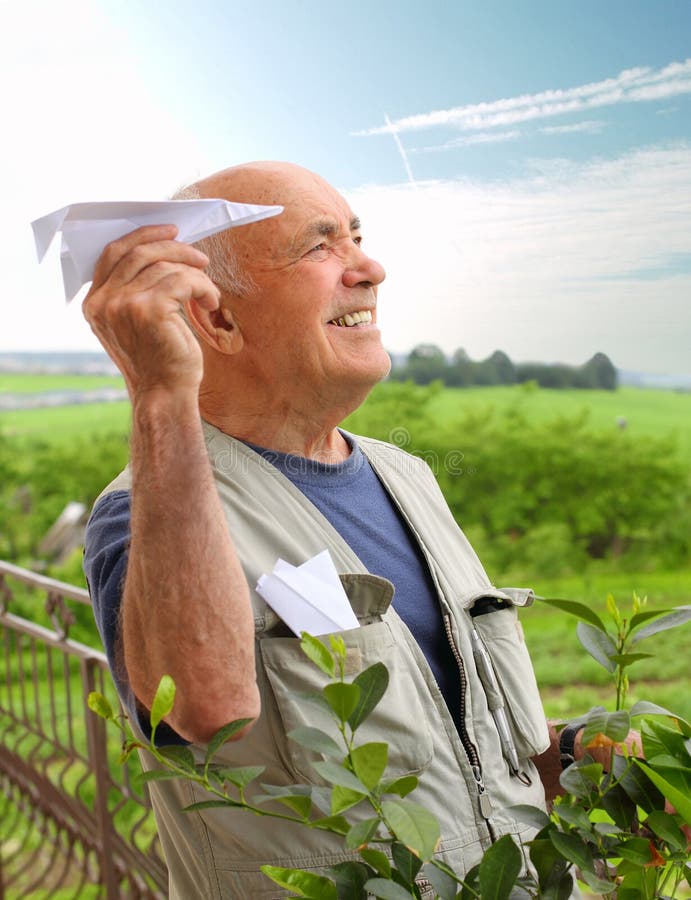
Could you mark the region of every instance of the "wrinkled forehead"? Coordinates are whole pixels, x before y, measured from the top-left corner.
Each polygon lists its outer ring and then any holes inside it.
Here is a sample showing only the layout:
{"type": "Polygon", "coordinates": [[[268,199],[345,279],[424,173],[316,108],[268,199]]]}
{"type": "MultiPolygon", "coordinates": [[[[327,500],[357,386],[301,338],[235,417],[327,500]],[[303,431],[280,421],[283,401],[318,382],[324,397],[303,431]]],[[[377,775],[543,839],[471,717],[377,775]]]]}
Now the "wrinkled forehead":
{"type": "Polygon", "coordinates": [[[277,201],[285,210],[279,215],[256,224],[268,226],[262,229],[256,228],[255,235],[259,240],[264,239],[271,242],[278,251],[291,251],[314,239],[318,242],[320,238],[344,236],[359,228],[359,221],[344,198],[331,185],[315,177],[314,183],[298,184],[288,187],[277,201]]]}

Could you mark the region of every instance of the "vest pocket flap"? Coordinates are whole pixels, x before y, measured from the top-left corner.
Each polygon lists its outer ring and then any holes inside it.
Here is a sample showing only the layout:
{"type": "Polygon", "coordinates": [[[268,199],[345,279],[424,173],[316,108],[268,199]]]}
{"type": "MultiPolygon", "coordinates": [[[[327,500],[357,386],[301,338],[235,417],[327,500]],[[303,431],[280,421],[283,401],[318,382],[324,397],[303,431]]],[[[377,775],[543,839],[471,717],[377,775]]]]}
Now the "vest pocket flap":
{"type": "Polygon", "coordinates": [[[346,573],[339,576],[354,613],[362,623],[368,623],[382,617],[391,604],[394,594],[394,585],[386,579],[372,574],[346,573]]]}
{"type": "MultiPolygon", "coordinates": [[[[409,668],[411,664],[403,650],[395,645],[387,622],[379,622],[339,633],[347,646],[346,682],[376,662],[383,662],[389,672],[389,682],[385,694],[369,717],[357,729],[355,743],[388,742],[387,778],[419,773],[429,766],[433,755],[433,741],[427,718],[424,713],[420,691],[409,668]]],[[[341,747],[343,742],[336,724],[327,711],[305,699],[305,693],[320,694],[328,679],[304,654],[295,638],[266,638],[258,642],[267,679],[262,699],[279,755],[288,772],[301,783],[324,784],[311,765],[323,757],[286,737],[287,733],[301,726],[311,726],[323,730],[341,747]]]]}
{"type": "Polygon", "coordinates": [[[545,751],[549,744],[549,735],[543,707],[531,662],[516,609],[512,604],[504,608],[488,610],[486,614],[476,615],[472,621],[488,652],[503,696],[505,709],[511,724],[517,751],[521,758],[529,758],[545,751]]]}

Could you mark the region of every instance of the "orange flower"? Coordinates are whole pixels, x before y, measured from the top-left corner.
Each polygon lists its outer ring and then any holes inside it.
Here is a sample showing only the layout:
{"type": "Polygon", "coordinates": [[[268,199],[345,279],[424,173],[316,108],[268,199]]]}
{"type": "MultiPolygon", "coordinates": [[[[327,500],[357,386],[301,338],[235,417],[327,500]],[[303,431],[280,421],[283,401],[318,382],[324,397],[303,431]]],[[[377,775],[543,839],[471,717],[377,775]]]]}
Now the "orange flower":
{"type": "Polygon", "coordinates": [[[659,853],[654,843],[650,840],[649,846],[651,857],[651,861],[645,864],[645,867],[664,867],[668,861],[659,853]]]}
{"type": "Polygon", "coordinates": [[[597,748],[604,748],[608,749],[614,746],[618,743],[602,733],[597,733],[594,737],[587,745],[586,749],[597,748]]]}

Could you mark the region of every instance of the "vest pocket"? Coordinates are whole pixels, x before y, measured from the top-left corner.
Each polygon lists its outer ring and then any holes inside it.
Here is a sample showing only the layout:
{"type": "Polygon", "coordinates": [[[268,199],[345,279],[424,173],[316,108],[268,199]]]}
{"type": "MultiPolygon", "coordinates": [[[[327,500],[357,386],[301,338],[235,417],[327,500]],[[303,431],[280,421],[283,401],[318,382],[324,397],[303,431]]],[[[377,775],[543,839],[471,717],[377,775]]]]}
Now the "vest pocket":
{"type": "Polygon", "coordinates": [[[511,605],[481,615],[477,615],[471,620],[480,635],[490,656],[505,702],[505,709],[511,725],[519,758],[525,759],[544,752],[549,745],[549,735],[543,707],[531,662],[524,638],[516,607],[511,605]]]}
{"type": "MultiPolygon", "coordinates": [[[[382,700],[356,732],[355,745],[376,741],[388,742],[389,748],[386,777],[398,777],[404,774],[417,774],[429,767],[433,754],[433,743],[428,718],[425,714],[421,697],[424,686],[416,681],[413,672],[414,664],[404,648],[395,644],[388,623],[382,621],[339,633],[347,646],[346,672],[348,681],[375,662],[383,662],[389,671],[389,683],[382,700]]],[[[342,747],[342,739],[335,724],[326,712],[299,696],[307,692],[320,692],[327,678],[302,652],[297,638],[264,638],[258,642],[267,679],[264,703],[279,754],[288,771],[299,781],[314,784],[325,784],[310,764],[323,758],[286,737],[286,733],[300,726],[308,725],[322,729],[342,747]]]]}

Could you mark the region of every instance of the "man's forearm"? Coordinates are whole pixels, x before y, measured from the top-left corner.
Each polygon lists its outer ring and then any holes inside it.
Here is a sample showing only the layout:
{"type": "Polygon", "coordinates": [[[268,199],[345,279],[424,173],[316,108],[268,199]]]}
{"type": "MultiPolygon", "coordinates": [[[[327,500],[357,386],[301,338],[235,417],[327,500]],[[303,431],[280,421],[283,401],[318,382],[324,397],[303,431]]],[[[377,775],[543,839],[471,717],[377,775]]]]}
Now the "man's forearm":
{"type": "Polygon", "coordinates": [[[247,583],[236,555],[213,480],[201,428],[196,397],[169,392],[151,393],[133,400],[131,545],[123,599],[122,634],[125,666],[136,697],[149,707],[161,675],[171,674],[177,686],[176,703],[168,722],[186,739],[204,742],[225,722],[260,714],[254,664],[254,625],[247,583]]]}

